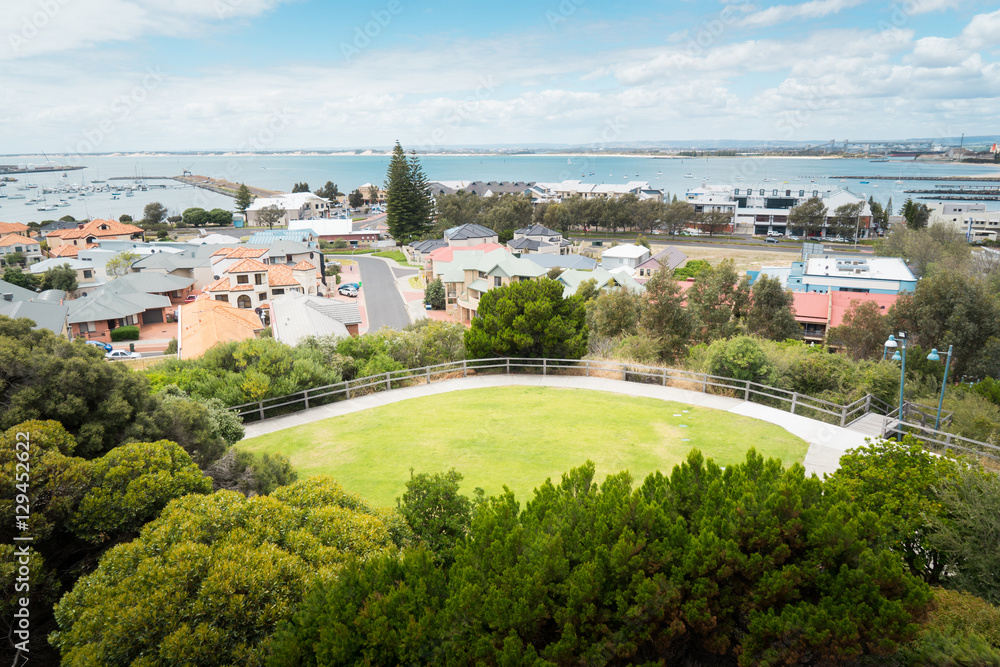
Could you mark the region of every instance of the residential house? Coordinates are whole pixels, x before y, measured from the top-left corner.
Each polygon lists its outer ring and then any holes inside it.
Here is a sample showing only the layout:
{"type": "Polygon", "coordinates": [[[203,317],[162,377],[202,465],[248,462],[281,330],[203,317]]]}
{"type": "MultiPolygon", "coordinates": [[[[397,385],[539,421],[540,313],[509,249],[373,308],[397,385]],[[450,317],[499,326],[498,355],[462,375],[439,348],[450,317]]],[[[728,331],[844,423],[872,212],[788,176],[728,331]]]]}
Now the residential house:
{"type": "Polygon", "coordinates": [[[522,258],[537,264],[547,271],[553,268],[592,271],[597,267],[597,261],[591,257],[575,254],[570,254],[560,255],[544,253],[530,253],[521,255],[522,258]]]}
{"type": "Polygon", "coordinates": [[[783,286],[794,292],[821,292],[838,291],[856,293],[896,294],[915,290],[917,280],[901,258],[825,254],[821,255],[809,254],[806,259],[792,263],[791,267],[764,267],[759,271],[748,271],[752,284],[762,275],[768,275],[782,281],[783,286]]]}
{"type": "Polygon", "coordinates": [[[35,275],[41,275],[50,269],[67,265],[76,272],[78,287],[78,291],[89,290],[100,286],[107,282],[107,277],[103,266],[98,267],[91,262],[83,261],[73,257],[67,258],[53,258],[45,259],[29,267],[30,272],[35,275]]]}
{"type": "Polygon", "coordinates": [[[296,292],[283,295],[272,300],[269,305],[269,322],[272,329],[272,334],[277,340],[293,346],[310,336],[333,336],[340,337],[357,336],[361,318],[359,309],[356,303],[301,294],[296,292]]]}
{"type": "Polygon", "coordinates": [[[557,280],[564,284],[564,298],[575,294],[583,282],[590,280],[595,280],[597,289],[602,290],[623,287],[637,293],[645,292],[645,287],[632,277],[627,269],[618,269],[611,271],[601,268],[597,268],[592,271],[582,271],[569,269],[560,274],[557,280]]]}
{"type": "Polygon", "coordinates": [[[498,243],[498,236],[496,232],[481,225],[470,223],[448,229],[444,233],[444,239],[450,247],[464,248],[475,246],[487,243],[498,243]]]}
{"type": "Polygon", "coordinates": [[[73,337],[83,337],[90,339],[110,340],[110,331],[121,326],[130,325],[142,326],[166,321],[168,311],[172,306],[170,299],[164,296],[139,292],[117,292],[99,289],[87,296],[66,302],[69,307],[68,320],[73,337]]]}
{"type": "Polygon", "coordinates": [[[826,344],[834,349],[840,346],[836,340],[830,340],[828,336],[830,329],[842,325],[846,314],[854,302],[864,302],[871,301],[877,304],[882,314],[886,314],[898,299],[899,294],[861,293],[830,291],[826,292],[793,292],[793,315],[803,328],[804,341],[820,344],[826,344]]]}
{"type": "Polygon", "coordinates": [[[606,198],[618,198],[627,194],[631,194],[642,200],[650,199],[663,202],[664,190],[654,187],[645,181],[630,181],[624,184],[595,184],[585,183],[579,180],[567,180],[559,183],[537,183],[530,187],[527,193],[532,199],[533,203],[559,202],[572,197],[580,197],[584,199],[606,198]]]}
{"type": "Polygon", "coordinates": [[[603,252],[601,256],[601,267],[608,270],[614,269],[618,267],[626,267],[634,271],[641,264],[647,261],[650,257],[650,250],[643,246],[635,244],[622,244],[608,249],[603,252]]]}
{"type": "Polygon", "coordinates": [[[259,197],[255,199],[246,212],[248,226],[259,226],[259,210],[269,206],[276,205],[284,211],[283,217],[277,224],[288,228],[290,222],[295,221],[329,218],[334,205],[328,200],[320,197],[310,192],[284,194],[273,197],[259,197]]]}
{"type": "Polygon", "coordinates": [[[359,223],[354,223],[350,218],[329,218],[331,219],[317,220],[293,221],[289,223],[289,231],[307,231],[311,233],[318,239],[330,242],[342,240],[352,247],[367,247],[376,245],[381,237],[380,232],[376,229],[362,229],[359,223]]]}
{"type": "Polygon", "coordinates": [[[673,270],[685,264],[687,260],[687,255],[675,247],[671,246],[658,252],[648,259],[636,266],[634,277],[643,284],[657,272],[662,269],[673,270]]]}
{"type": "Polygon", "coordinates": [[[9,265],[9,255],[16,253],[20,254],[23,259],[24,264],[29,265],[39,261],[42,259],[40,244],[37,240],[20,234],[12,233],[0,236],[0,265],[9,265]]]}
{"type": "Polygon", "coordinates": [[[63,245],[70,245],[75,247],[77,251],[94,245],[101,241],[142,241],[144,232],[139,227],[112,220],[95,219],[85,223],[77,223],[76,228],[60,229],[48,232],[45,238],[49,246],[53,251],[63,245]]]}
{"type": "Polygon", "coordinates": [[[65,301],[66,293],[59,290],[48,290],[40,293],[36,293],[0,280],[0,316],[5,316],[13,319],[26,318],[34,322],[32,329],[47,329],[63,337],[68,337],[68,307],[65,301]]]}
{"type": "Polygon", "coordinates": [[[11,222],[0,222],[0,237],[9,234],[16,234],[27,237],[31,237],[34,233],[31,227],[23,223],[11,222]]]}
{"type": "Polygon", "coordinates": [[[304,261],[292,267],[284,265],[268,265],[256,259],[247,258],[223,269],[220,279],[206,287],[204,291],[216,300],[233,303],[238,309],[260,309],[264,303],[278,296],[293,292],[316,295],[318,282],[316,266],[304,261]]]}
{"type": "Polygon", "coordinates": [[[202,297],[179,308],[178,345],[178,354],[180,359],[192,359],[200,357],[209,349],[218,343],[238,341],[253,338],[265,328],[259,316],[254,311],[237,308],[226,302],[202,297]]]}
{"type": "Polygon", "coordinates": [[[487,252],[481,250],[454,248],[452,262],[434,262],[435,277],[441,278],[445,288],[447,301],[456,307],[462,321],[470,321],[475,317],[481,296],[491,289],[517,282],[536,279],[546,273],[540,266],[528,260],[515,257],[503,247],[487,252]]]}
{"type": "Polygon", "coordinates": [[[533,182],[520,182],[492,181],[488,182],[478,181],[469,182],[463,181],[437,181],[429,183],[429,190],[433,196],[455,193],[462,190],[484,197],[499,196],[505,194],[528,195],[533,182]]]}
{"type": "Polygon", "coordinates": [[[508,250],[515,254],[521,254],[542,253],[564,255],[569,254],[573,251],[573,243],[567,239],[564,239],[561,233],[538,224],[515,230],[513,237],[507,244],[508,250]]]}

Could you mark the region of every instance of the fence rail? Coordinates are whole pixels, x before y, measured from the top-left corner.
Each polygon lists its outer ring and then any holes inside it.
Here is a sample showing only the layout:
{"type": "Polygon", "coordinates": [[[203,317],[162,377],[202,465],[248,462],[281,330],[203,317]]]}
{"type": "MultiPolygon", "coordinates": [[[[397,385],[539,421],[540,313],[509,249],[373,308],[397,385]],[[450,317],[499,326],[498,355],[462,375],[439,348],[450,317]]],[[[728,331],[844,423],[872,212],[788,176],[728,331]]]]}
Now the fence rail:
{"type": "Polygon", "coordinates": [[[796,414],[826,415],[825,419],[844,426],[869,413],[888,414],[889,405],[869,394],[847,405],[843,405],[804,394],[753,382],[685,370],[611,361],[520,358],[501,358],[465,360],[384,373],[313,388],[285,396],[270,398],[235,406],[231,409],[247,421],[262,420],[370,393],[473,374],[508,374],[573,375],[591,377],[609,377],[633,382],[686,388],[706,393],[728,395],[771,405],[796,414]]]}

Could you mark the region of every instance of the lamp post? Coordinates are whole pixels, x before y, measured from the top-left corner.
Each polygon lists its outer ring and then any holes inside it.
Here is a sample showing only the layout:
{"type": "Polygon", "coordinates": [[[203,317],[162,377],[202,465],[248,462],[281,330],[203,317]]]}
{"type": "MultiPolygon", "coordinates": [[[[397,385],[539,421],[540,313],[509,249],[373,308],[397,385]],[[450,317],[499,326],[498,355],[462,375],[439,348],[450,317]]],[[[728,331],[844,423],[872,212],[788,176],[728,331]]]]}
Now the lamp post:
{"type": "MultiPolygon", "coordinates": [[[[935,430],[939,429],[942,408],[950,362],[952,355],[953,346],[949,344],[946,360],[944,374],[935,424],[935,430]]],[[[928,356],[927,359],[931,361],[939,361],[940,358],[938,352],[935,347],[928,356]]]]}
{"type": "Polygon", "coordinates": [[[891,358],[895,361],[901,361],[900,389],[899,396],[899,401],[898,424],[899,426],[898,437],[901,442],[903,437],[904,402],[905,365],[906,351],[906,332],[900,331],[898,334],[899,344],[895,337],[891,335],[884,345],[886,351],[891,348],[895,348],[895,351],[891,358]]]}

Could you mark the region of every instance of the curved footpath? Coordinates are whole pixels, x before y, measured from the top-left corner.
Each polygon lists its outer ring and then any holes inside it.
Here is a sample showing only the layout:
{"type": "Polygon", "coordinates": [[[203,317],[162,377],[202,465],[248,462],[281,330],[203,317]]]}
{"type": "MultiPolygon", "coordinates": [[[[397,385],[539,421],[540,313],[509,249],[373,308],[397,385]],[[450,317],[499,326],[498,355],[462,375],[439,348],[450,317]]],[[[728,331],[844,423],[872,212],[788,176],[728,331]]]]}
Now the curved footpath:
{"type": "Polygon", "coordinates": [[[537,386],[605,391],[626,395],[651,398],[722,410],[776,424],[810,444],[804,462],[807,473],[831,473],[839,467],[839,460],[845,451],[865,444],[865,434],[748,401],[677,388],[594,377],[517,375],[486,375],[439,381],[371,394],[310,409],[296,413],[245,425],[245,439],[408,399],[470,389],[509,386],[537,386]]]}

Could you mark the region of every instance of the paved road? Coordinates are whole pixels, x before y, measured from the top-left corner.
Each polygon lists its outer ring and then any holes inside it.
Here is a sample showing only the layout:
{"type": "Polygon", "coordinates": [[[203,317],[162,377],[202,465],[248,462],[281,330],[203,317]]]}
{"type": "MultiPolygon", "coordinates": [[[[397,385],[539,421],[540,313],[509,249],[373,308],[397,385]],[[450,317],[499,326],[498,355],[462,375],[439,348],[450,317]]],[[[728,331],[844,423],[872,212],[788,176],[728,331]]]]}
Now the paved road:
{"type": "Polygon", "coordinates": [[[388,263],[380,259],[364,257],[359,255],[352,258],[358,262],[367,311],[369,331],[375,331],[384,326],[396,329],[401,329],[410,324],[409,314],[395,283],[395,276],[388,263]]]}

